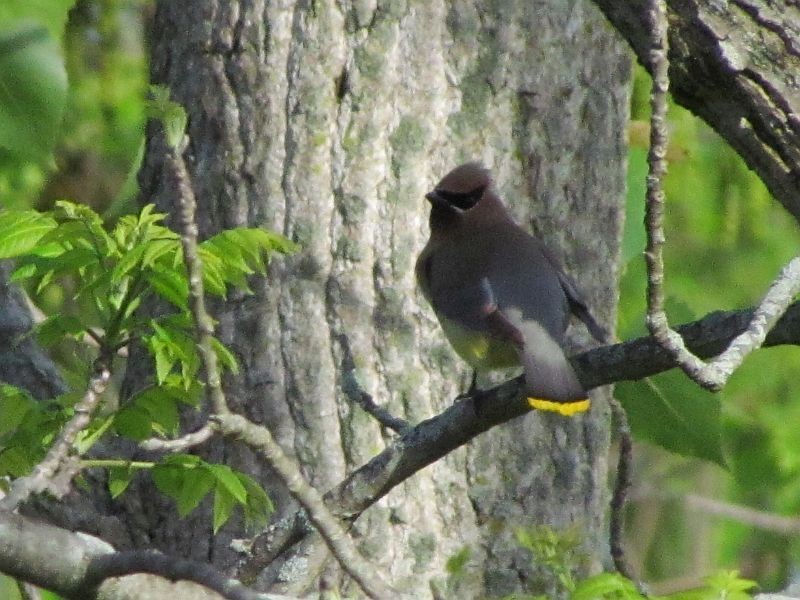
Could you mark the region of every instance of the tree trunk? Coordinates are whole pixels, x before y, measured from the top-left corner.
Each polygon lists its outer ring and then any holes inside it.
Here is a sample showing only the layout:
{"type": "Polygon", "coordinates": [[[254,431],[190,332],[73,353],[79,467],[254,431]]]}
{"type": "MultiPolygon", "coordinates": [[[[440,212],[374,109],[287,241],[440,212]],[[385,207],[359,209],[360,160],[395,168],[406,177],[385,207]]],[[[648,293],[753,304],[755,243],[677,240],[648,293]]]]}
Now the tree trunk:
{"type": "MultiPolygon", "coordinates": [[[[580,283],[599,320],[613,326],[624,187],[625,129],[628,113],[629,58],[598,11],[589,3],[508,2],[261,2],[160,0],[152,29],[152,79],[167,86],[188,111],[190,143],[186,156],[200,208],[201,235],[240,225],[269,227],[300,243],[302,251],[272,265],[269,277],[253,282],[254,296],[233,295],[215,307],[219,336],[238,356],[242,374],[225,381],[233,409],[269,426],[285,450],[299,459],[310,482],[324,492],[383,448],[392,436],[342,394],[341,336],[348,337],[363,387],[388,410],[415,422],[441,411],[466,385],[468,371],[451,350],[415,286],[412,265],[428,234],[425,192],[445,171],[464,160],[480,159],[493,169],[500,189],[519,220],[547,241],[580,283]]],[[[397,487],[356,521],[353,531],[363,553],[374,560],[396,587],[419,598],[445,588],[445,560],[467,545],[472,553],[458,597],[498,596],[522,589],[554,592],[553,573],[531,567],[530,556],[514,541],[513,529],[539,523],[578,531],[584,556],[577,570],[595,569],[607,558],[605,522],[609,417],[604,393],[598,393],[590,415],[568,419],[532,413],[486,434],[397,487]]],[[[229,568],[236,560],[230,541],[246,534],[236,522],[211,535],[209,505],[180,521],[142,479],[119,499],[133,546],[152,546],[229,568]]],[[[259,478],[277,503],[279,516],[296,508],[265,465],[236,443],[214,440],[205,452],[259,478]]],[[[140,179],[143,199],[172,212],[175,192],[164,185],[161,144],[152,135],[140,179]]],[[[260,586],[292,590],[316,583],[275,567],[262,574],[260,586]]],[[[127,389],[142,386],[147,373],[132,367],[127,389]]],[[[576,327],[575,349],[587,341],[586,332],[576,327]]]]}

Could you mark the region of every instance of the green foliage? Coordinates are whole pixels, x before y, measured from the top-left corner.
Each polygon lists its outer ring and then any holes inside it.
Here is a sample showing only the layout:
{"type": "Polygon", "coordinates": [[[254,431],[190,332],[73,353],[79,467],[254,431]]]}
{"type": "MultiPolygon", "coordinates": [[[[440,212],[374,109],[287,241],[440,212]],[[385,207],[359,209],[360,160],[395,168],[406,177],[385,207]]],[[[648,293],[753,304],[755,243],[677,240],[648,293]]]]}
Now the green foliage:
{"type": "Polygon", "coordinates": [[[62,119],[67,93],[67,76],[58,40],[62,32],[68,10],[74,4],[73,0],[63,0],[46,3],[17,0],[7,0],[0,8],[0,148],[18,158],[40,160],[51,152],[62,119]]]}
{"type": "MultiPolygon", "coordinates": [[[[137,215],[124,216],[108,231],[99,214],[85,206],[59,200],[52,212],[8,211],[0,213],[0,258],[16,258],[15,281],[31,281],[38,290],[52,282],[72,281],[77,306],[93,308],[51,315],[35,328],[40,341],[49,345],[58,344],[66,337],[79,341],[91,336],[106,359],[134,339],[141,339],[155,362],[155,382],[137,393],[115,411],[97,416],[76,441],[76,450],[82,455],[104,436],[112,433],[138,441],[153,436],[171,437],[179,433],[179,406],[197,407],[203,390],[199,382],[201,363],[193,335],[193,323],[188,311],[188,283],[179,236],[163,225],[165,215],[154,212],[150,204],[137,215]],[[161,298],[176,311],[147,319],[137,314],[136,308],[148,297],[161,298]]],[[[262,523],[272,509],[269,498],[253,479],[228,467],[205,462],[193,455],[170,456],[151,468],[156,487],[175,500],[181,517],[195,509],[205,496],[213,492],[213,524],[215,531],[229,520],[235,507],[241,507],[247,523],[262,523]]],[[[5,417],[0,425],[0,474],[16,477],[26,474],[40,459],[72,412],[78,398],[74,393],[46,405],[35,401],[25,393],[10,386],[0,386],[0,413],[5,417]]],[[[247,290],[247,276],[265,273],[271,254],[291,252],[296,246],[279,235],[259,229],[241,229],[222,232],[199,245],[204,282],[209,293],[224,296],[231,285],[247,290]]],[[[135,470],[130,463],[110,466],[109,489],[114,498],[125,491],[135,470]]],[[[222,368],[237,372],[237,358],[216,338],[212,343],[222,368]]]]}
{"type": "Polygon", "coordinates": [[[182,105],[170,100],[170,91],[166,86],[152,85],[150,89],[151,98],[146,104],[147,116],[162,122],[165,132],[168,145],[173,149],[178,149],[184,138],[187,121],[187,115],[182,105]]]}
{"type": "Polygon", "coordinates": [[[574,528],[557,531],[550,527],[541,525],[525,528],[519,528],[515,530],[515,536],[519,545],[531,552],[533,564],[549,570],[562,592],[572,592],[575,588],[576,584],[573,572],[578,569],[581,563],[585,560],[585,556],[581,549],[581,540],[578,530],[574,528]]]}
{"type": "Polygon", "coordinates": [[[640,594],[633,582],[622,576],[616,573],[602,573],[586,579],[578,583],[571,596],[571,600],[598,600],[602,599],[611,600],[644,600],[646,597],[640,594]]]}
{"type": "MultiPolygon", "coordinates": [[[[721,393],[711,396],[676,371],[641,382],[619,384],[616,391],[629,414],[635,439],[654,444],[691,459],[698,458],[728,467],[729,474],[641,446],[636,455],[648,466],[638,473],[645,487],[655,486],[669,497],[687,490],[722,497],[735,503],[787,515],[800,512],[800,448],[795,424],[800,417],[800,382],[791,375],[800,369],[800,354],[795,347],[759,350],[748,358],[721,393]]],[[[792,218],[772,199],[758,178],[718,136],[681,108],[670,107],[669,172],[666,181],[666,241],[665,252],[667,313],[674,326],[712,312],[755,305],[780,269],[800,248],[800,235],[792,218]]],[[[645,579],[671,578],[693,568],[699,557],[676,551],[676,544],[687,549],[699,546],[711,550],[701,561],[730,567],[738,564],[746,547],[749,559],[746,564],[764,585],[780,589],[787,574],[785,565],[798,562],[798,545],[779,535],[766,535],[740,523],[708,519],[702,534],[686,524],[684,510],[673,501],[662,500],[659,509],[649,499],[645,510],[631,509],[631,522],[637,522],[637,545],[643,548],[641,527],[669,535],[652,534],[652,544],[644,549],[645,579]],[[708,538],[700,544],[695,535],[708,538]]],[[[649,77],[639,69],[633,96],[626,225],[623,241],[624,270],[620,288],[618,335],[622,340],[644,334],[645,285],[643,213],[649,77]]]]}
{"type": "Polygon", "coordinates": [[[756,586],[755,582],[741,578],[736,571],[720,571],[706,578],[704,587],[698,589],[662,596],[645,596],[641,594],[630,580],[616,573],[602,573],[579,582],[570,596],[571,600],[646,600],[650,598],[654,600],[748,600],[753,597],[748,592],[756,586]]]}
{"type": "Polygon", "coordinates": [[[175,500],[180,515],[185,516],[192,512],[209,493],[213,492],[213,527],[215,532],[229,520],[235,507],[240,505],[248,525],[260,525],[264,524],[274,508],[268,497],[260,486],[249,476],[235,471],[225,465],[208,463],[196,456],[182,454],[168,457],[153,467],[151,474],[156,485],[161,492],[175,500]]]}
{"type": "Polygon", "coordinates": [[[641,381],[618,383],[615,387],[615,396],[626,410],[631,427],[638,437],[659,445],[668,450],[682,455],[700,458],[725,466],[725,460],[722,450],[722,430],[719,400],[710,393],[696,387],[682,372],[671,371],[641,381]]]}
{"type": "Polygon", "coordinates": [[[73,393],[58,397],[46,405],[36,401],[23,390],[6,384],[0,384],[0,414],[4,415],[0,429],[0,476],[20,477],[27,474],[44,456],[59,430],[72,414],[71,406],[78,399],[73,393]]]}

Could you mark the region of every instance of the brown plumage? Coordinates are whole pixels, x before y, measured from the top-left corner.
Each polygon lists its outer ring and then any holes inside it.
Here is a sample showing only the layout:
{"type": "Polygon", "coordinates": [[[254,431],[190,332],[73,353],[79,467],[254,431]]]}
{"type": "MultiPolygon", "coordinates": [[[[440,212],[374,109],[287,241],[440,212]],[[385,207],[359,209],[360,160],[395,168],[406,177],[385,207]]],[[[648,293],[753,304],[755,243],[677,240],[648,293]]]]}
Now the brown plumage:
{"type": "Polygon", "coordinates": [[[431,202],[430,237],[417,262],[416,275],[423,294],[430,303],[454,349],[477,371],[522,365],[525,371],[526,391],[532,407],[570,414],[584,410],[589,406],[587,395],[561,348],[570,312],[581,319],[596,338],[603,339],[607,336],[590,314],[575,285],[544,245],[516,224],[497,195],[489,172],[480,163],[466,163],[449,172],[426,197],[431,202]]]}

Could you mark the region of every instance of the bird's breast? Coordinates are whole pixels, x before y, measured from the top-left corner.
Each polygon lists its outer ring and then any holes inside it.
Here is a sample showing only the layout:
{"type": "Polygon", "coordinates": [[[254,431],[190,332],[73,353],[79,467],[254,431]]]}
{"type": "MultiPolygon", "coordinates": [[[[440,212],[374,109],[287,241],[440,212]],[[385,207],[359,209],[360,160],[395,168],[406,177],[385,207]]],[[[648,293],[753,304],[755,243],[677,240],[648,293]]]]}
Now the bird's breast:
{"type": "Polygon", "coordinates": [[[455,322],[444,317],[438,316],[444,332],[448,340],[460,357],[476,370],[483,371],[514,367],[520,365],[519,357],[513,345],[506,341],[491,337],[485,332],[468,329],[455,322]]]}

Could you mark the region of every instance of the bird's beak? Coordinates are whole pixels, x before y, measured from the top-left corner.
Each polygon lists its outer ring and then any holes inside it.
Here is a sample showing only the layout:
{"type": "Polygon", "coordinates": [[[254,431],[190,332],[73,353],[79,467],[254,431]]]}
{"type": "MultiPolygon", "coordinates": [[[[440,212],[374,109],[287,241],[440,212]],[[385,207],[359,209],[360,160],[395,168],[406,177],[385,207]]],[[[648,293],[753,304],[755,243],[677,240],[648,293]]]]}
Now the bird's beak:
{"type": "Polygon", "coordinates": [[[443,203],[443,200],[436,190],[426,193],[425,198],[433,205],[439,205],[443,203]]]}

